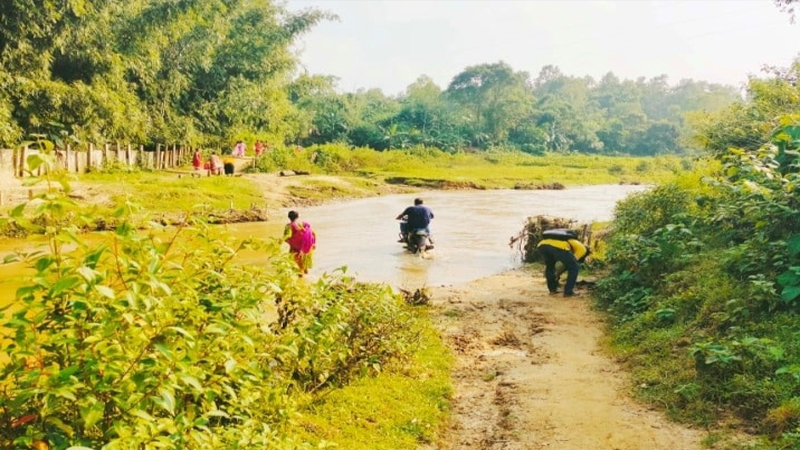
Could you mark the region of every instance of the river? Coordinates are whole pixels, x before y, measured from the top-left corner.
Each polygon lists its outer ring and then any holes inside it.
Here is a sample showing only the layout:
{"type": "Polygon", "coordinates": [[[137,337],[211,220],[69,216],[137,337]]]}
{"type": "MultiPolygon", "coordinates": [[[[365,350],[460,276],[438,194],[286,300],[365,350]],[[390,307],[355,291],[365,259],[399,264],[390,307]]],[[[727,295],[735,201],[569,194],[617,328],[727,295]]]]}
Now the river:
{"type": "MultiPolygon", "coordinates": [[[[582,187],[556,191],[542,190],[433,191],[413,194],[368,198],[315,207],[297,208],[301,219],[310,222],[317,235],[317,250],[314,257],[315,265],[310,274],[312,278],[326,272],[331,273],[342,267],[347,267],[347,274],[364,281],[385,282],[395,287],[410,288],[459,284],[501,272],[521,265],[519,253],[508,245],[510,238],[519,233],[528,217],[542,214],[573,219],[581,223],[610,220],[616,203],[631,193],[645,190],[643,186],[620,185],[582,187]],[[412,203],[415,197],[421,197],[436,215],[430,227],[437,247],[425,258],[407,253],[397,241],[399,226],[394,218],[412,203]]],[[[237,236],[280,236],[288,209],[277,212],[278,219],[267,223],[228,224],[228,229],[237,236]]],[[[245,263],[259,264],[258,255],[248,255],[245,263]]]]}
{"type": "MultiPolygon", "coordinates": [[[[522,230],[527,217],[541,214],[574,219],[580,223],[611,220],[615,204],[631,193],[645,190],[642,186],[620,185],[606,185],[566,189],[557,191],[537,190],[436,191],[368,198],[298,209],[302,219],[311,223],[317,235],[317,250],[314,257],[315,265],[309,276],[314,278],[346,267],[346,273],[363,281],[385,282],[396,288],[415,289],[424,286],[444,286],[463,283],[517,267],[521,264],[519,253],[508,245],[510,239],[522,230]],[[424,258],[408,253],[397,241],[400,224],[394,218],[412,203],[415,197],[421,197],[436,215],[430,227],[437,247],[424,258]]],[[[241,238],[252,236],[267,238],[281,237],[288,210],[280,210],[273,214],[274,220],[267,222],[232,224],[225,227],[234,235],[241,238]]],[[[0,264],[0,307],[12,301],[16,289],[32,271],[15,262],[14,264],[0,264]]],[[[36,238],[22,241],[8,240],[0,241],[0,257],[19,248],[30,248],[44,239],[36,238]]],[[[263,256],[253,253],[244,253],[241,259],[244,264],[258,265],[264,263],[263,256]]]]}

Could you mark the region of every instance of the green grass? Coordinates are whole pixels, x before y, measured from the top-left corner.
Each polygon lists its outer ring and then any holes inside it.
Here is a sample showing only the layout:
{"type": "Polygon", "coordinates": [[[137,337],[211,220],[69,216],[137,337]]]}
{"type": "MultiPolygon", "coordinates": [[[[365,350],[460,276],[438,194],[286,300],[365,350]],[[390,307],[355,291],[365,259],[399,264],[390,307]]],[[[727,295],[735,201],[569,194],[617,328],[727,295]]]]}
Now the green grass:
{"type": "MultiPolygon", "coordinates": [[[[380,194],[384,180],[422,189],[449,188],[535,188],[558,183],[567,186],[627,183],[655,183],[672,178],[693,163],[688,158],[675,156],[639,158],[584,155],[557,155],[537,156],[514,152],[496,152],[451,154],[432,149],[421,148],[380,152],[365,148],[351,149],[341,145],[331,144],[307,149],[303,154],[286,153],[279,169],[305,170],[315,174],[327,174],[341,176],[346,182],[306,179],[298,176],[296,184],[288,189],[296,200],[317,203],[332,199],[353,198],[380,194]]],[[[180,177],[173,172],[137,172],[92,173],[79,176],[79,180],[95,190],[110,195],[108,208],[131,200],[155,214],[189,211],[199,205],[216,210],[232,208],[243,209],[262,203],[262,196],[256,183],[246,177],[180,177]]]]}
{"type": "Polygon", "coordinates": [[[93,190],[108,193],[113,204],[118,205],[131,201],[144,207],[152,213],[162,213],[188,211],[200,205],[216,210],[232,208],[241,209],[249,208],[252,204],[261,205],[263,196],[254,182],[242,177],[179,177],[173,173],[147,172],[143,171],[124,173],[95,173],[83,175],[79,178],[81,182],[92,186],[93,190]]]}
{"type": "Polygon", "coordinates": [[[382,184],[372,179],[348,176],[340,176],[341,182],[316,179],[300,180],[303,184],[289,186],[288,191],[295,199],[313,203],[317,203],[332,199],[359,198],[374,195],[380,192],[382,184]]]}
{"type": "Polygon", "coordinates": [[[517,153],[496,155],[488,154],[459,154],[455,155],[441,154],[434,157],[411,157],[403,153],[385,154],[381,161],[375,161],[360,168],[361,172],[386,178],[395,177],[422,180],[444,180],[455,183],[472,183],[485,188],[512,188],[518,185],[529,186],[533,185],[559,183],[569,186],[595,184],[638,183],[652,183],[671,178],[680,171],[682,158],[675,156],[649,158],[567,155],[536,156],[517,153]]]}
{"type": "Polygon", "coordinates": [[[537,156],[519,152],[494,150],[477,153],[461,153],[451,154],[432,148],[418,147],[402,150],[377,151],[367,148],[353,148],[340,144],[327,144],[308,147],[301,155],[287,149],[276,149],[262,161],[261,169],[271,171],[287,169],[339,175],[348,174],[387,179],[405,179],[407,184],[423,188],[436,188],[443,180],[460,187],[501,188],[512,188],[518,185],[526,186],[559,183],[569,186],[595,184],[638,183],[652,183],[671,178],[675,174],[691,169],[695,163],[688,157],[673,156],[651,157],[606,156],[574,154],[537,156]]]}
{"type": "Polygon", "coordinates": [[[449,416],[452,388],[450,374],[453,362],[449,352],[434,329],[425,311],[420,308],[418,320],[421,330],[421,348],[407,365],[401,368],[391,368],[374,378],[365,378],[345,387],[335,390],[308,406],[287,433],[306,443],[322,447],[331,444],[338,448],[351,450],[406,449],[416,449],[419,445],[434,442],[446,423],[449,416]]]}

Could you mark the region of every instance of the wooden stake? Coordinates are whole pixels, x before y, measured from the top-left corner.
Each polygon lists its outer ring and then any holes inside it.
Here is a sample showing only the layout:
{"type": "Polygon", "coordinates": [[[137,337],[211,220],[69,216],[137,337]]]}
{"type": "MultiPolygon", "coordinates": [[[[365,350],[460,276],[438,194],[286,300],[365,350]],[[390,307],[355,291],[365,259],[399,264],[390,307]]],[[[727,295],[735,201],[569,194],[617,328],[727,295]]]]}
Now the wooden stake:
{"type": "Polygon", "coordinates": [[[86,166],[86,170],[84,171],[88,172],[91,170],[92,162],[92,158],[94,150],[94,145],[93,143],[89,143],[87,155],[86,166]]]}
{"type": "Polygon", "coordinates": [[[27,157],[28,147],[29,146],[25,146],[21,149],[20,153],[19,168],[19,176],[20,178],[24,177],[25,171],[25,162],[27,157]]]}

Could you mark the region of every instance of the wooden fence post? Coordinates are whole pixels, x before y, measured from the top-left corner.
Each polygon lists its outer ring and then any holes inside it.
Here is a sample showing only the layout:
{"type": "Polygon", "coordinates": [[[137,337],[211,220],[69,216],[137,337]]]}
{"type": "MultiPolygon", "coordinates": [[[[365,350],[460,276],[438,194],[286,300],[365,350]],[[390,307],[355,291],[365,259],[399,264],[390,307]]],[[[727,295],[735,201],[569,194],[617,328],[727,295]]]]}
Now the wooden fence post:
{"type": "Polygon", "coordinates": [[[76,150],[76,151],[73,152],[74,158],[75,173],[79,173],[80,169],[79,168],[79,158],[80,152],[76,150]]]}
{"type": "Polygon", "coordinates": [[[69,172],[69,166],[70,156],[72,151],[70,143],[65,146],[64,159],[64,168],[66,172],[69,172]]]}
{"type": "Polygon", "coordinates": [[[23,146],[20,152],[19,165],[19,176],[20,178],[24,177],[25,171],[25,163],[27,156],[28,146],[23,146]]]}
{"type": "Polygon", "coordinates": [[[19,149],[15,147],[12,151],[12,165],[14,177],[18,177],[18,155],[19,149]]]}
{"type": "Polygon", "coordinates": [[[127,144],[125,152],[125,161],[127,166],[131,166],[131,154],[132,148],[131,144],[127,144]]]}
{"type": "Polygon", "coordinates": [[[103,146],[103,152],[100,167],[105,167],[109,165],[109,158],[110,144],[106,143],[103,146]]]}
{"type": "Polygon", "coordinates": [[[93,142],[88,144],[88,149],[86,163],[86,170],[84,171],[88,172],[91,171],[92,162],[92,158],[94,150],[94,146],[93,142]]]}
{"type": "Polygon", "coordinates": [[[157,144],[156,148],[155,157],[155,165],[154,169],[156,170],[160,170],[161,169],[160,165],[161,159],[161,144],[157,144]]]}

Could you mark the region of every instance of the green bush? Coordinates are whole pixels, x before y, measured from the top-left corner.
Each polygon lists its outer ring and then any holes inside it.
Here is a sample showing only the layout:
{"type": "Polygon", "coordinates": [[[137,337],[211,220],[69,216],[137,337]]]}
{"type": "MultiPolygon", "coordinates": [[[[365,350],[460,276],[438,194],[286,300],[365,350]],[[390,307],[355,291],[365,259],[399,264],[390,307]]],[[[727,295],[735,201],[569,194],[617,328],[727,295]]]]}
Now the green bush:
{"type": "MultiPolygon", "coordinates": [[[[75,206],[61,195],[47,194],[38,199],[37,215],[48,217],[49,252],[20,253],[6,260],[19,259],[35,272],[17,292],[17,299],[0,316],[0,335],[8,339],[0,374],[0,448],[25,450],[41,443],[56,450],[74,446],[113,449],[156,448],[173,449],[302,448],[282,433],[293,416],[316,394],[345,384],[356,378],[376,374],[395,361],[405,361],[419,343],[418,330],[403,301],[385,285],[358,283],[348,277],[325,277],[312,285],[298,280],[293,262],[280,251],[279,242],[236,241],[190,217],[180,228],[139,231],[119,210],[120,223],[101,245],[87,246],[64,219],[74,216],[75,206]],[[236,255],[244,249],[265,252],[270,262],[266,267],[237,265],[236,255]]],[[[23,225],[29,222],[18,207],[14,218],[23,225]]]]}
{"type": "Polygon", "coordinates": [[[607,168],[609,174],[616,175],[620,175],[625,173],[625,170],[623,166],[619,164],[614,164],[610,166],[607,168]]]}
{"type": "Polygon", "coordinates": [[[639,394],[653,402],[666,405],[672,416],[705,424],[729,412],[768,435],[760,448],[797,448],[799,411],[794,401],[800,394],[800,315],[800,235],[796,233],[800,211],[795,187],[799,181],[793,161],[786,168],[780,157],[780,146],[766,145],[754,150],[730,149],[719,157],[721,164],[717,171],[696,174],[630,197],[618,205],[606,253],[606,265],[610,271],[598,284],[597,304],[611,313],[615,346],[625,352],[637,383],[645,387],[639,394]]]}

